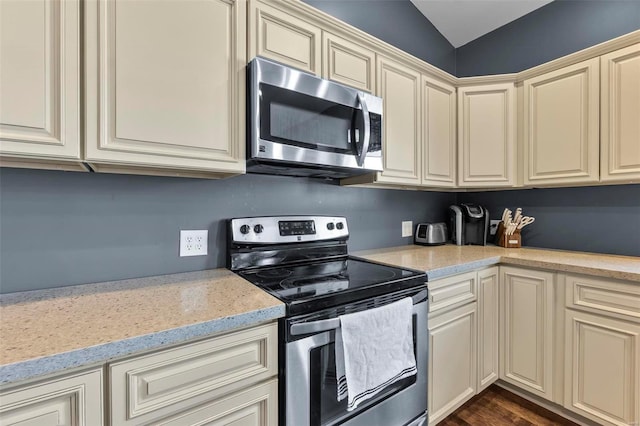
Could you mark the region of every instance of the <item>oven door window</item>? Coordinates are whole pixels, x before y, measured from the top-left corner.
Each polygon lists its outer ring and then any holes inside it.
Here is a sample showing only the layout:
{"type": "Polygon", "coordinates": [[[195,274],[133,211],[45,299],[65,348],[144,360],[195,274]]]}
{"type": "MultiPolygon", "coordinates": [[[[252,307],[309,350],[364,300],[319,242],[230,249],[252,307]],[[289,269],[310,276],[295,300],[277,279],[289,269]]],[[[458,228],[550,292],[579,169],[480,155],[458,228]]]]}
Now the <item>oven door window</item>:
{"type": "Polygon", "coordinates": [[[349,418],[391,396],[415,383],[416,376],[410,376],[391,385],[375,397],[362,404],[355,410],[351,412],[347,412],[347,398],[339,402],[337,400],[337,382],[335,362],[335,340],[333,337],[329,344],[313,348],[310,352],[310,413],[309,426],[324,426],[340,424],[349,418]]]}
{"type": "Polygon", "coordinates": [[[363,129],[362,116],[357,108],[334,103],[315,97],[262,83],[260,87],[260,137],[265,140],[322,151],[340,153],[352,155],[356,154],[357,144],[363,136],[354,128],[363,129]]]}

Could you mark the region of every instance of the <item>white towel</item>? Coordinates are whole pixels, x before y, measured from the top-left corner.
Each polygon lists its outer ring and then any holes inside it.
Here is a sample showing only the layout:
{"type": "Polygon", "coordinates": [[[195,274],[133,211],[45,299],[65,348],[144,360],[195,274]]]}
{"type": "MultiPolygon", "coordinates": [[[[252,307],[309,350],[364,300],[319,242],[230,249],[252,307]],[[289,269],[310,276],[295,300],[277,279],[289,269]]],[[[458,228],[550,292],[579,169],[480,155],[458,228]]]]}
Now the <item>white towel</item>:
{"type": "Polygon", "coordinates": [[[348,411],[354,410],[358,405],[382,391],[388,386],[403,378],[416,374],[417,370],[413,347],[413,324],[412,319],[413,303],[411,298],[406,298],[378,308],[340,316],[340,327],[336,333],[335,354],[338,383],[338,402],[348,396],[348,411]]]}

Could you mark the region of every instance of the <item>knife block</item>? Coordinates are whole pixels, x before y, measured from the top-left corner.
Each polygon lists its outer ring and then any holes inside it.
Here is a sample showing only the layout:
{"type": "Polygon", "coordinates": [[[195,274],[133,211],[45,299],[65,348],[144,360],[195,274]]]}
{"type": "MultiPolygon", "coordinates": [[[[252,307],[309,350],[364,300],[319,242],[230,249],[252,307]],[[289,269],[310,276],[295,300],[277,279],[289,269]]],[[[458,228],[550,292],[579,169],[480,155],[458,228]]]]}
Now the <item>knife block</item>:
{"type": "Polygon", "coordinates": [[[507,248],[521,248],[521,231],[516,229],[512,235],[506,235],[506,230],[502,222],[500,222],[496,233],[497,239],[497,245],[507,248]]]}

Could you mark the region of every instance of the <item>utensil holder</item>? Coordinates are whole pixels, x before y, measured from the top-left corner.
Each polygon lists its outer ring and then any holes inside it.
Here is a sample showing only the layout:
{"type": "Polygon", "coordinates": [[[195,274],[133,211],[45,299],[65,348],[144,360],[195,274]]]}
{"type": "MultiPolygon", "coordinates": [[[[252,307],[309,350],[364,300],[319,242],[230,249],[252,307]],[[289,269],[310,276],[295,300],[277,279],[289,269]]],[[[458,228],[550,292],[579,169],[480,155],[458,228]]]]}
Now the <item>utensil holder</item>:
{"type": "Polygon", "coordinates": [[[506,235],[506,230],[502,222],[499,223],[496,234],[498,238],[497,245],[507,248],[521,248],[521,231],[516,229],[512,235],[506,235]]]}

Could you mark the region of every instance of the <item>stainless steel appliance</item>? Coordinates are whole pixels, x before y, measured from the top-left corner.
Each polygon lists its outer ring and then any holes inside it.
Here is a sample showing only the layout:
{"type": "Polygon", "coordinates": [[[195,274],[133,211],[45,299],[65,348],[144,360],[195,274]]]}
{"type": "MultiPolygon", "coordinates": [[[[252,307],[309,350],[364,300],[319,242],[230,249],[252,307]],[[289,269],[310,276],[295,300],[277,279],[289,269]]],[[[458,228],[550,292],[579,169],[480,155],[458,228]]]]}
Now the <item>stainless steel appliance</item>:
{"type": "Polygon", "coordinates": [[[449,211],[451,234],[451,238],[452,242],[458,245],[486,245],[489,229],[489,211],[480,205],[463,203],[462,204],[450,206],[449,211]]]}
{"type": "Polygon", "coordinates": [[[443,222],[438,223],[421,223],[417,225],[414,240],[415,244],[424,245],[442,245],[446,243],[447,239],[447,225],[443,222]]]}
{"type": "Polygon", "coordinates": [[[382,99],[367,93],[320,78],[262,58],[255,58],[248,65],[248,151],[247,172],[300,176],[342,178],[382,170],[382,99]]]}
{"type": "Polygon", "coordinates": [[[342,217],[311,216],[237,218],[229,220],[228,266],[239,275],[285,302],[287,316],[279,321],[280,345],[280,426],[322,426],[337,425],[360,426],[393,426],[426,424],[427,398],[428,334],[427,326],[428,298],[425,273],[375,263],[348,255],[347,242],[349,235],[346,219],[342,217]],[[411,297],[413,301],[413,324],[414,348],[418,370],[417,375],[406,378],[388,387],[382,392],[353,411],[348,412],[346,399],[338,403],[335,358],[335,334],[340,325],[339,316],[388,304],[405,297],[411,297]]]}

